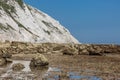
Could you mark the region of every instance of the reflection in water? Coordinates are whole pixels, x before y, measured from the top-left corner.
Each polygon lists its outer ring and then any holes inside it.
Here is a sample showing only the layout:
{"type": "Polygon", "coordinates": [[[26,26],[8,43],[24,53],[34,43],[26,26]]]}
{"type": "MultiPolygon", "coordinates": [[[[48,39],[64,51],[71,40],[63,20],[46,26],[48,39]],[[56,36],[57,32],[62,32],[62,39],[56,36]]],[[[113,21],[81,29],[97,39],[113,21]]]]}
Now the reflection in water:
{"type": "Polygon", "coordinates": [[[0,68],[2,69],[6,69],[5,73],[0,76],[0,80],[5,78],[9,78],[8,77],[12,79],[10,80],[19,80],[17,79],[22,80],[41,80],[43,76],[48,70],[48,68],[39,68],[41,67],[37,68],[39,67],[33,68],[29,66],[30,62],[30,61],[16,60],[12,60],[14,61],[10,64],[4,67],[7,67],[5,68],[0,68]],[[20,63],[24,65],[26,67],[21,71],[13,71],[12,69],[12,65],[17,63],[20,63]]]}
{"type": "Polygon", "coordinates": [[[30,68],[33,75],[34,73],[35,78],[36,76],[35,80],[42,80],[42,78],[43,78],[45,73],[48,71],[48,67],[43,68],[39,67],[33,67],[35,68],[31,67],[30,68]]]}
{"type": "Polygon", "coordinates": [[[8,77],[12,79],[10,80],[19,80],[17,79],[22,80],[63,80],[61,79],[68,80],[78,80],[83,79],[87,80],[85,79],[90,80],[102,80],[102,79],[95,76],[86,75],[82,75],[78,72],[75,73],[74,71],[70,71],[68,70],[67,72],[65,71],[61,68],[56,67],[42,68],[38,67],[34,68],[33,67],[29,67],[30,61],[14,60],[13,59],[13,63],[12,63],[8,65],[7,65],[5,69],[6,69],[6,73],[2,74],[0,80],[2,80],[2,78],[8,77]],[[16,72],[11,69],[12,65],[17,63],[20,63],[24,65],[26,67],[21,71],[16,72]]]}
{"type": "Polygon", "coordinates": [[[83,79],[88,80],[102,80],[102,79],[95,76],[89,76],[91,75],[86,76],[82,75],[78,72],[71,72],[67,71],[69,72],[64,71],[66,72],[62,71],[63,70],[58,68],[52,67],[54,68],[50,67],[48,70],[48,72],[44,75],[44,79],[47,80],[63,80],[61,79],[70,80],[79,80],[83,79]],[[64,75],[64,73],[65,73],[65,74],[64,75]]]}
{"type": "Polygon", "coordinates": [[[13,62],[10,66],[10,68],[11,68],[13,64],[20,63],[24,65],[25,67],[22,71],[28,72],[31,71],[30,66],[29,68],[30,61],[26,61],[18,60],[13,60],[13,62]]]}
{"type": "Polygon", "coordinates": [[[85,76],[79,75],[77,72],[77,74],[73,72],[69,72],[69,78],[72,79],[77,79],[77,80],[81,79],[94,80],[102,80],[102,79],[95,76],[85,76]]]}
{"type": "Polygon", "coordinates": [[[7,65],[5,69],[6,73],[2,74],[1,77],[8,77],[13,75],[11,74],[18,74],[16,73],[12,70],[12,65],[18,63],[20,63],[24,65],[26,67],[21,71],[29,72],[27,71],[31,71],[29,67],[29,65],[30,61],[26,61],[18,60],[13,60],[13,62],[11,64],[7,65]]]}
{"type": "Polygon", "coordinates": [[[52,71],[59,72],[62,70],[56,67],[49,67],[48,72],[52,71]]]}

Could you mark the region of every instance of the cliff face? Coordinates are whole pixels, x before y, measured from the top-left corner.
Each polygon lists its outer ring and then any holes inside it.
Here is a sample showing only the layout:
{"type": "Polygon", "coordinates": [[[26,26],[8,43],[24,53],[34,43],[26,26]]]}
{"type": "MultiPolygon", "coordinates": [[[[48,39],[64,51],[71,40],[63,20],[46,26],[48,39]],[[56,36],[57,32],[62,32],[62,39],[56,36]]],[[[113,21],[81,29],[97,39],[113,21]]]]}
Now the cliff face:
{"type": "Polygon", "coordinates": [[[70,32],[57,21],[52,18],[46,14],[26,4],[21,0],[1,0],[0,3],[0,41],[6,41],[4,40],[15,41],[32,42],[43,42],[60,43],[79,43],[70,33],[70,32]]]}

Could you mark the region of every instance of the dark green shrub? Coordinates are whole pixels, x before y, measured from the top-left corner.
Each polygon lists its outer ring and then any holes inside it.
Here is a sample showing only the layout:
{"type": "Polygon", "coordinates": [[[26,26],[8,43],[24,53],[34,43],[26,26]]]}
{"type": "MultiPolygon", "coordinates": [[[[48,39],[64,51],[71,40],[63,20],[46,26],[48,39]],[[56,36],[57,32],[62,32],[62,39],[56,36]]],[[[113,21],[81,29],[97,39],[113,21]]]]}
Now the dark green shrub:
{"type": "Polygon", "coordinates": [[[14,11],[14,14],[16,10],[15,10],[14,6],[10,5],[7,4],[7,3],[0,1],[0,5],[7,13],[12,12],[13,13],[14,11]]]}
{"type": "Polygon", "coordinates": [[[9,28],[4,26],[4,25],[0,23],[0,30],[2,30],[6,32],[6,30],[10,29],[9,28]]]}
{"type": "Polygon", "coordinates": [[[16,1],[20,6],[23,10],[24,9],[24,5],[22,4],[24,4],[23,0],[16,0],[16,1]]]}

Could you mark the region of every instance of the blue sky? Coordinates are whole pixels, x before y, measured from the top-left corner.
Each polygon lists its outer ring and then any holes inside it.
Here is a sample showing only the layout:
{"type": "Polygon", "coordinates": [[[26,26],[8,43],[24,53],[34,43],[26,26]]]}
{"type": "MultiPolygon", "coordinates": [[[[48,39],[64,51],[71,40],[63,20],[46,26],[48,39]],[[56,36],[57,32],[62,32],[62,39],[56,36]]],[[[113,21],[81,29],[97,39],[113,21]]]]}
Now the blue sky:
{"type": "Polygon", "coordinates": [[[64,26],[69,29],[69,30],[75,38],[76,38],[82,43],[107,43],[116,44],[120,44],[120,0],[24,0],[26,3],[31,5],[35,7],[48,14],[57,20],[64,26]]]}

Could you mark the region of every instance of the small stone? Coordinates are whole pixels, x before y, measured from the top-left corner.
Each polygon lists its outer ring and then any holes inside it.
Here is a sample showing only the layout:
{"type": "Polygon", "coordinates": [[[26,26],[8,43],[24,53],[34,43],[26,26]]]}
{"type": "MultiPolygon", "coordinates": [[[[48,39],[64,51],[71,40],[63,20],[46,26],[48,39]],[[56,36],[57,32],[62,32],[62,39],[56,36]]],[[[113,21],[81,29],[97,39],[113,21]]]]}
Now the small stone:
{"type": "Polygon", "coordinates": [[[25,68],[25,66],[24,65],[20,63],[17,63],[12,65],[12,70],[17,71],[19,71],[25,68]]]}

